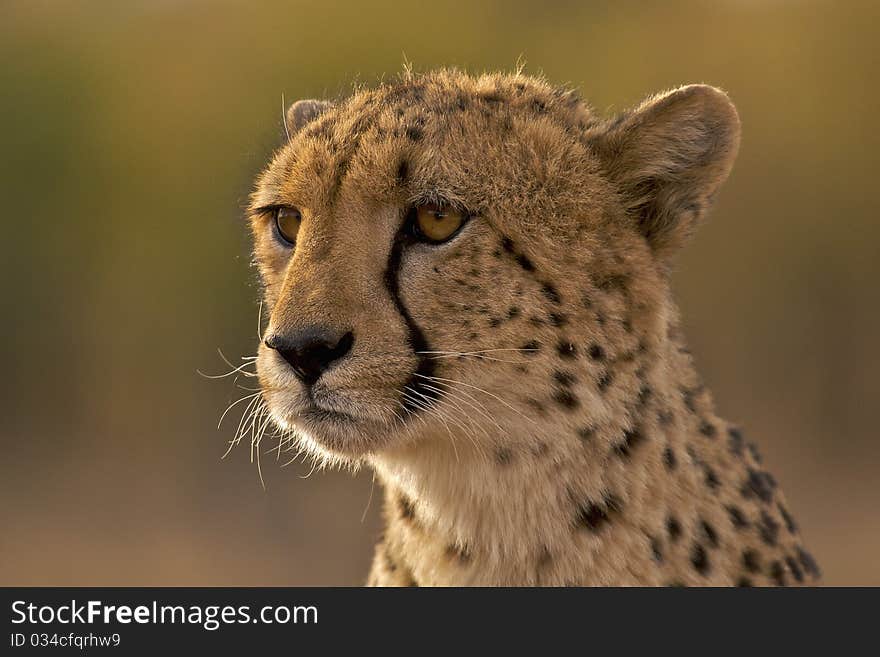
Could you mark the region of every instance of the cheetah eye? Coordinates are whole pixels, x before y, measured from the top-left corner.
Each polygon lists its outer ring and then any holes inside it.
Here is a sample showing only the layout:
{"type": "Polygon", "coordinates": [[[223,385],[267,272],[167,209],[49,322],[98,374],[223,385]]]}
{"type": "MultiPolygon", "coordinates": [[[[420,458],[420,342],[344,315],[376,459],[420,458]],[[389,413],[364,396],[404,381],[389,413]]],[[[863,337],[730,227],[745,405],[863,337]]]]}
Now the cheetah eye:
{"type": "Polygon", "coordinates": [[[281,206],[276,209],[274,215],[276,232],[281,241],[291,246],[295,244],[297,234],[299,230],[302,219],[301,214],[298,209],[288,206],[281,206]]]}
{"type": "Polygon", "coordinates": [[[466,214],[450,207],[446,207],[436,204],[426,204],[412,208],[410,220],[411,228],[416,237],[431,243],[440,243],[451,239],[461,228],[468,218],[466,214]]]}

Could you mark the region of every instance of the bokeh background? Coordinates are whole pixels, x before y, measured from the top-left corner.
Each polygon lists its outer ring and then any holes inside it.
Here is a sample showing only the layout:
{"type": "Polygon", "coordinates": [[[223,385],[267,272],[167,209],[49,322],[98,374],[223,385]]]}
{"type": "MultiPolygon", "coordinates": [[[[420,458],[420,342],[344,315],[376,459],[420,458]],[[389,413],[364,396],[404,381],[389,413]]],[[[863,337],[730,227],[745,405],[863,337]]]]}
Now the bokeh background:
{"type": "Polygon", "coordinates": [[[399,72],[406,59],[418,70],[450,64],[476,71],[514,68],[519,59],[556,82],[575,84],[602,113],[622,109],[651,92],[686,82],[709,82],[729,90],[745,126],[740,158],[708,224],[680,260],[674,280],[695,357],[723,415],[742,423],[781,482],[830,585],[880,584],[880,444],[878,440],[880,252],[877,36],[880,2],[738,0],[637,2],[511,1],[405,3],[128,0],[120,3],[5,0],[0,5],[0,179],[2,223],[0,354],[0,585],[291,585],[358,584],[364,580],[379,525],[379,490],[371,503],[371,474],[321,473],[264,459],[265,492],[245,446],[221,460],[236,421],[216,430],[219,414],[242,393],[230,379],[206,380],[195,372],[224,372],[218,347],[233,361],[256,350],[258,295],[242,208],[252,180],[278,141],[282,98],[334,96],[399,72]]]}

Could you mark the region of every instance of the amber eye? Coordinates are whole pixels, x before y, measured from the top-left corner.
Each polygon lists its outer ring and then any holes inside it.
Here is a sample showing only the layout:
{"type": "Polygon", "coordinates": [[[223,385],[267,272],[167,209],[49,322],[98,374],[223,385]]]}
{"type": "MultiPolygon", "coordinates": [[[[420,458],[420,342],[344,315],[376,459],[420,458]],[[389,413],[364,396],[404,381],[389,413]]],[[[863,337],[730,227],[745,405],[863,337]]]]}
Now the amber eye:
{"type": "Polygon", "coordinates": [[[290,245],[296,244],[295,243],[302,219],[301,214],[297,209],[289,206],[283,206],[275,209],[275,227],[278,235],[282,240],[290,245]]]}
{"type": "Polygon", "coordinates": [[[467,217],[464,213],[449,207],[445,207],[435,204],[426,204],[414,208],[413,229],[417,236],[429,242],[438,243],[446,241],[456,234],[466,221],[467,217]]]}

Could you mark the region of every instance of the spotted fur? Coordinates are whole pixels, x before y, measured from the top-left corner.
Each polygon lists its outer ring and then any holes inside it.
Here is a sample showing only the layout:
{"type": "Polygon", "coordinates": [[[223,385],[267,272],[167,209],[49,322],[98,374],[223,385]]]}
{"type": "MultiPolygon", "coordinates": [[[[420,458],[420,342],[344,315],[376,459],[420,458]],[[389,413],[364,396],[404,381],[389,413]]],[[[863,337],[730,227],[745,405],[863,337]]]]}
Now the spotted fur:
{"type": "Polygon", "coordinates": [[[287,335],[318,325],[354,335],[351,351],[307,390],[272,349],[261,346],[257,369],[272,419],[318,459],[372,467],[385,487],[386,532],[377,545],[370,585],[779,585],[817,582],[818,566],[806,550],[778,486],[737,427],[719,417],[686,349],[668,279],[673,257],[703,218],[733,164],[739,141],[738,115],[724,92],[700,85],[672,89],[609,121],[597,115],[573,92],[521,74],[473,76],[444,70],[363,89],[335,103],[299,101],[287,115],[288,139],[259,178],[251,203],[251,222],[269,317],[267,334],[287,335]],[[458,235],[442,245],[421,244],[404,231],[408,208],[427,202],[447,205],[471,216],[458,235]],[[296,206],[303,218],[295,249],[280,244],[272,229],[273,207],[296,206]]]}

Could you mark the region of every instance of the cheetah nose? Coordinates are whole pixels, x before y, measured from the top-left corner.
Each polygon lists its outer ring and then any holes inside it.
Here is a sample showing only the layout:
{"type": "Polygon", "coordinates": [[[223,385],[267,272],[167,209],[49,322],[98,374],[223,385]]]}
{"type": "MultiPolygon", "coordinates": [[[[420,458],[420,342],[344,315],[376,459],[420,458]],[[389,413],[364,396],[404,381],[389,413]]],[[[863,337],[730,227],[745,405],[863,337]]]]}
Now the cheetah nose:
{"type": "Polygon", "coordinates": [[[312,386],[331,365],[345,356],[352,348],[354,337],[350,330],[344,333],[336,332],[327,327],[313,326],[289,335],[273,333],[265,339],[265,346],[274,350],[289,364],[298,378],[307,386],[312,386]]]}

